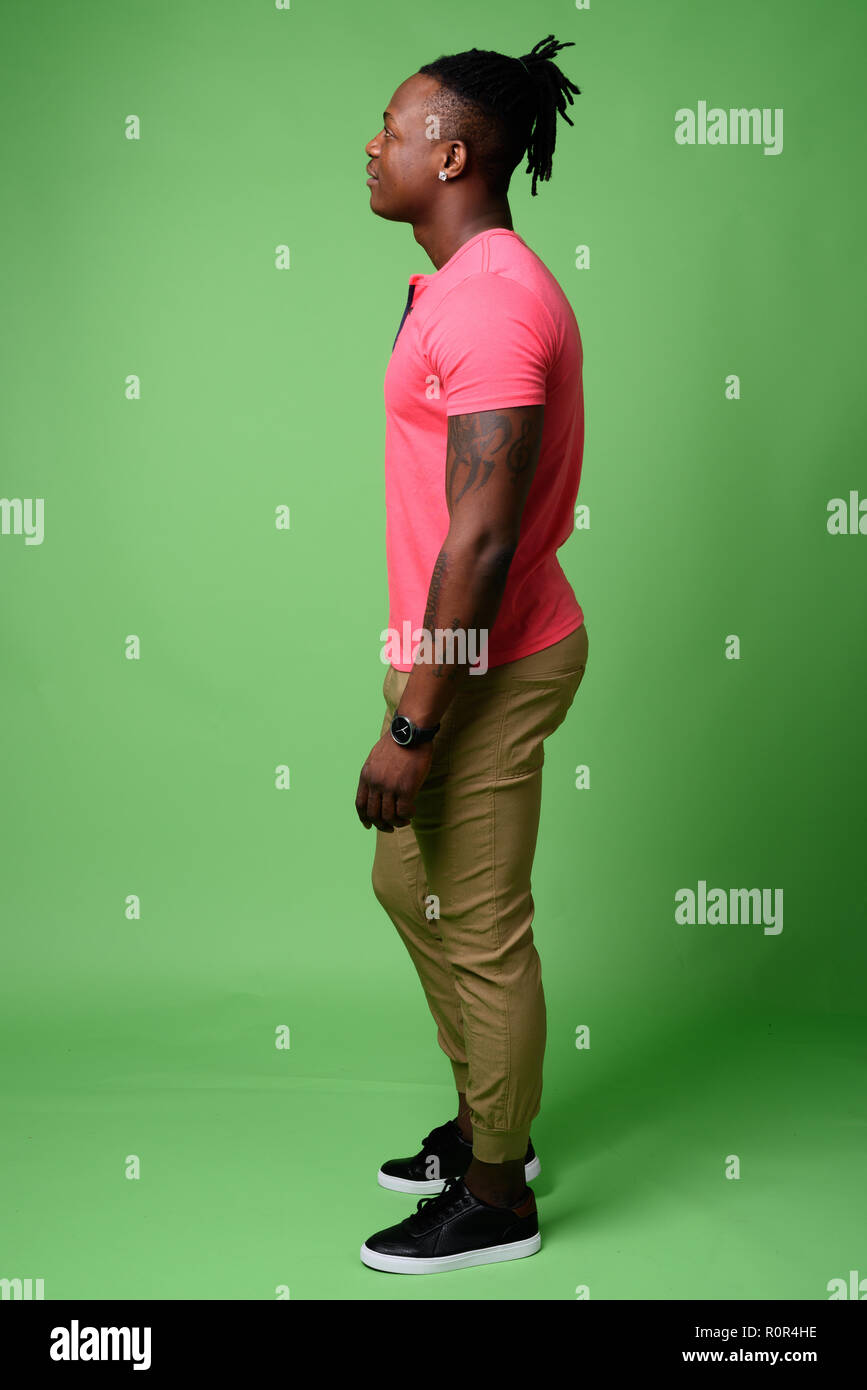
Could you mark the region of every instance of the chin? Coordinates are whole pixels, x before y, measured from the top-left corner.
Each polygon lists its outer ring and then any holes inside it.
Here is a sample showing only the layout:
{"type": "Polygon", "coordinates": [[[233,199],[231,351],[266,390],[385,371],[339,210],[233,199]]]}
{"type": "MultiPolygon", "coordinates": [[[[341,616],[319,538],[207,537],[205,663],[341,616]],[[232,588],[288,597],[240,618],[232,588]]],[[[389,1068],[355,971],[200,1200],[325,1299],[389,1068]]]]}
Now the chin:
{"type": "MultiPolygon", "coordinates": [[[[378,216],[386,220],[401,222],[407,222],[412,220],[404,210],[390,206],[383,200],[377,200],[371,195],[370,204],[370,210],[378,216]]],[[[370,190],[372,195],[378,191],[378,185],[373,185],[370,190]]]]}

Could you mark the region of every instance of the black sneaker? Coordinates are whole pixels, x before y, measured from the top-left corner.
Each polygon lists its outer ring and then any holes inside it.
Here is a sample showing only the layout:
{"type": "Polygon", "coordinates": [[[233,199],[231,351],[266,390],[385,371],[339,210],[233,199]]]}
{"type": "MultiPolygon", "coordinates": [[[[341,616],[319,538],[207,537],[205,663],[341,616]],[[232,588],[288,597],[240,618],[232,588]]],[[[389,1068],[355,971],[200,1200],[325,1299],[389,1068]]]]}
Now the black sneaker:
{"type": "Polygon", "coordinates": [[[436,1196],[420,1199],[415,1213],[396,1225],[376,1233],[361,1246],[361,1261],[375,1270],[412,1274],[428,1274],[526,1257],[537,1252],[541,1246],[535,1198],[530,1188],[515,1207],[497,1207],[484,1202],[469,1191],[461,1177],[450,1177],[445,1180],[443,1192],[436,1196]]]}
{"type": "MultiPolygon", "coordinates": [[[[383,1164],[378,1173],[378,1184],[388,1189],[404,1193],[434,1195],[443,1191],[446,1178],[464,1176],[472,1159],[472,1144],[464,1139],[456,1121],[452,1119],[431,1131],[423,1140],[421,1151],[413,1157],[389,1160],[383,1164]]],[[[542,1167],[530,1141],[528,1144],[525,1163],[525,1180],[529,1182],[539,1176],[542,1167]]]]}

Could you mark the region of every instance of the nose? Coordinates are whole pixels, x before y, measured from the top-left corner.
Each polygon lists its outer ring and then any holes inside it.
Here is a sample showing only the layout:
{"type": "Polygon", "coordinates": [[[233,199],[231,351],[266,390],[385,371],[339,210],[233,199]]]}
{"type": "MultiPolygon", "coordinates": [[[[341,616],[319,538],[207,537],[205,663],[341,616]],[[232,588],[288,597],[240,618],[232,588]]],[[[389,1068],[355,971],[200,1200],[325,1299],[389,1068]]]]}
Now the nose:
{"type": "Polygon", "coordinates": [[[370,156],[378,156],[379,152],[379,133],[369,141],[365,147],[365,152],[370,156]]]}

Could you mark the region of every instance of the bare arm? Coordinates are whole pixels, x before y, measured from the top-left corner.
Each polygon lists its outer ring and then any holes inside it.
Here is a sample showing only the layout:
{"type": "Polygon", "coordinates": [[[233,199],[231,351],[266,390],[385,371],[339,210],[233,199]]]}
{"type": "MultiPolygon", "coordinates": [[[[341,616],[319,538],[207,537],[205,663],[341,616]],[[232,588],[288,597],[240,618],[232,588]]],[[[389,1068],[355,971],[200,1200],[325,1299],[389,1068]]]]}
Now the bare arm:
{"type": "MultiPolygon", "coordinates": [[[[450,519],[449,530],[434,566],[423,623],[432,643],[436,630],[476,630],[476,654],[479,650],[479,634],[493,628],[519,538],[523,511],[537,465],[542,434],[544,405],[527,405],[449,417],[446,468],[446,497],[450,519]]],[[[416,660],[398,710],[423,728],[437,724],[467,675],[470,642],[462,650],[457,642],[442,647],[440,664],[416,660]]]]}

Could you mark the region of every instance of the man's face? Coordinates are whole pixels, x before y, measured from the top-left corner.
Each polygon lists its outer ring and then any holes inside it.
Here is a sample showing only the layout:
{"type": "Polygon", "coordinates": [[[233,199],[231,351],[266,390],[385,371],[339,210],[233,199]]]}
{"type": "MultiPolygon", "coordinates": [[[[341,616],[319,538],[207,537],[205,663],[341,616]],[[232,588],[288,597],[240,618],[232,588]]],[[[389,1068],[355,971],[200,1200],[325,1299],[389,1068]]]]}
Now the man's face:
{"type": "Polygon", "coordinates": [[[442,150],[446,142],[434,138],[438,133],[436,120],[432,120],[433,97],[439,87],[438,80],[427,75],[415,74],[400,85],[389,102],[381,131],[364,147],[369,157],[368,172],[376,178],[370,184],[370,207],[374,213],[389,220],[412,222],[423,221],[426,213],[441,186],[437,176],[442,164],[442,150]]]}

